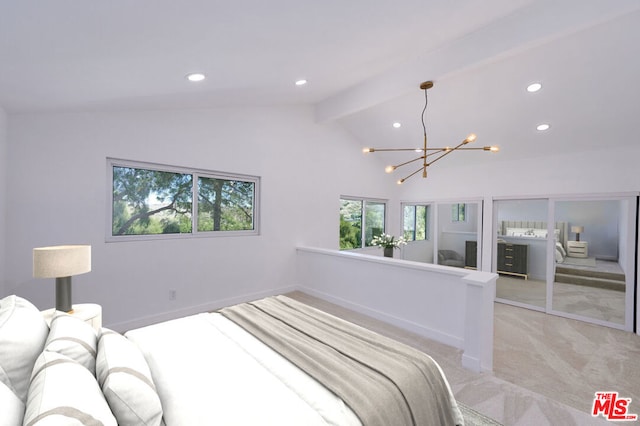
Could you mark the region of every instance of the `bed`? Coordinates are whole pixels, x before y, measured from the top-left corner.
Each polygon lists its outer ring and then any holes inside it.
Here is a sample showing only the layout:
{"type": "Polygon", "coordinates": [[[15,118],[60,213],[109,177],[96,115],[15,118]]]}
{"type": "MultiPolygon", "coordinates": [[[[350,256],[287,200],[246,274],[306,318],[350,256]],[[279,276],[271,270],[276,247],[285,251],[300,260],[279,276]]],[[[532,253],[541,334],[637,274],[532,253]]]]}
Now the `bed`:
{"type": "MultiPolygon", "coordinates": [[[[499,226],[500,232],[499,237],[538,238],[542,238],[547,239],[549,234],[547,224],[547,222],[539,221],[501,221],[499,226]]],[[[563,263],[567,256],[568,226],[567,222],[555,222],[553,231],[553,235],[555,243],[555,257],[556,263],[563,263]]]]}
{"type": "Polygon", "coordinates": [[[463,418],[440,366],[424,353],[284,296],[276,296],[207,313],[185,317],[129,331],[123,335],[104,328],[97,334],[91,326],[72,316],[60,313],[55,316],[49,329],[36,307],[15,295],[0,300],[0,398],[5,424],[37,426],[58,424],[133,425],[360,425],[432,425],[463,424],[463,418]]]}

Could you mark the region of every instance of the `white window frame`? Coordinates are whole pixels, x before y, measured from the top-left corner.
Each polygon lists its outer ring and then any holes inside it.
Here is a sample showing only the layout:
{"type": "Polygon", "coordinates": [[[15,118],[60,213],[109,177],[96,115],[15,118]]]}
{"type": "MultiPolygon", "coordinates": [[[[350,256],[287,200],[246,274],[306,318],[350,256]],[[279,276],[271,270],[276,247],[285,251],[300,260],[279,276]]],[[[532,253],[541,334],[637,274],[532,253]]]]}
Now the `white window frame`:
{"type": "Polygon", "coordinates": [[[260,235],[260,177],[256,176],[169,165],[139,161],[111,158],[107,158],[107,187],[106,242],[139,241],[152,240],[196,238],[209,238],[235,236],[253,236],[260,235]],[[112,227],[113,221],[113,167],[123,167],[192,175],[192,202],[191,223],[192,229],[190,233],[152,234],[138,235],[113,235],[112,227]],[[248,182],[254,183],[253,198],[253,229],[249,230],[219,231],[197,231],[198,197],[197,189],[199,177],[248,182]]]}

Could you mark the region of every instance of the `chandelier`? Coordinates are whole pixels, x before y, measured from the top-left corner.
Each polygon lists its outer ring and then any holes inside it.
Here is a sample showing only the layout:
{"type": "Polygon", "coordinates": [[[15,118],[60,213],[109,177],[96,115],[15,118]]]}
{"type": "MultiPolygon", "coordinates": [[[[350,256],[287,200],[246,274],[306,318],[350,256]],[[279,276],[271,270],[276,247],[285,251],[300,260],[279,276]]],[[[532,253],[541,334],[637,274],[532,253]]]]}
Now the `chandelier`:
{"type": "Polygon", "coordinates": [[[362,152],[367,153],[390,151],[412,151],[422,154],[418,157],[396,165],[387,166],[385,170],[388,174],[403,166],[422,160],[422,166],[417,170],[403,178],[398,180],[397,183],[401,184],[421,171],[423,179],[427,177],[427,167],[454,151],[473,150],[478,150],[492,152],[498,152],[499,148],[496,146],[472,147],[467,147],[466,144],[473,143],[476,139],[476,135],[472,133],[456,146],[452,147],[443,147],[431,148],[427,146],[427,135],[425,121],[425,117],[428,101],[427,90],[433,87],[433,81],[427,81],[420,84],[420,89],[424,90],[425,96],[425,104],[422,112],[423,142],[423,148],[364,148],[362,152]]]}

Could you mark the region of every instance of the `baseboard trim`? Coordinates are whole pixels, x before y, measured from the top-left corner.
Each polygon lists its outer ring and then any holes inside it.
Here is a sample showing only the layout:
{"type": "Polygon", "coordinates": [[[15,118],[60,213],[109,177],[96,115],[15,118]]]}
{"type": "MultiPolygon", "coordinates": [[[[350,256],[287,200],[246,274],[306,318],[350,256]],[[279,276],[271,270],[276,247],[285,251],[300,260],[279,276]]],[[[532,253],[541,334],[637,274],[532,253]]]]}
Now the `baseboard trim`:
{"type": "Polygon", "coordinates": [[[211,301],[202,304],[186,307],[179,309],[134,319],[127,321],[105,325],[105,327],[112,329],[121,333],[134,329],[161,322],[209,311],[213,311],[224,307],[259,299],[270,296],[287,293],[298,289],[294,286],[289,286],[258,292],[245,294],[228,298],[211,301]]]}
{"type": "Polygon", "coordinates": [[[319,298],[351,310],[360,313],[422,336],[459,349],[463,349],[464,340],[455,336],[438,331],[404,319],[396,317],[381,311],[377,310],[322,292],[306,287],[298,287],[297,290],[319,298]]]}

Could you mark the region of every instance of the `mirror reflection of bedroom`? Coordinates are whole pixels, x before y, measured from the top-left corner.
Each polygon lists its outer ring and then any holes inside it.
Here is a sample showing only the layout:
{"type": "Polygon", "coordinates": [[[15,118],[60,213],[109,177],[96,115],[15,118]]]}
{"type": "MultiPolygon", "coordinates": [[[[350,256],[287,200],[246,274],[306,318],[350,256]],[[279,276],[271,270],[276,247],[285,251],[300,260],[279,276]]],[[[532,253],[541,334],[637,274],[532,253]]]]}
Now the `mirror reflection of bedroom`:
{"type": "Polygon", "coordinates": [[[614,196],[603,199],[577,199],[573,200],[551,199],[497,200],[494,204],[496,222],[495,261],[495,270],[499,275],[496,286],[496,299],[502,302],[623,329],[632,327],[632,292],[625,290],[633,288],[634,276],[633,251],[635,236],[635,198],[614,196]]]}

